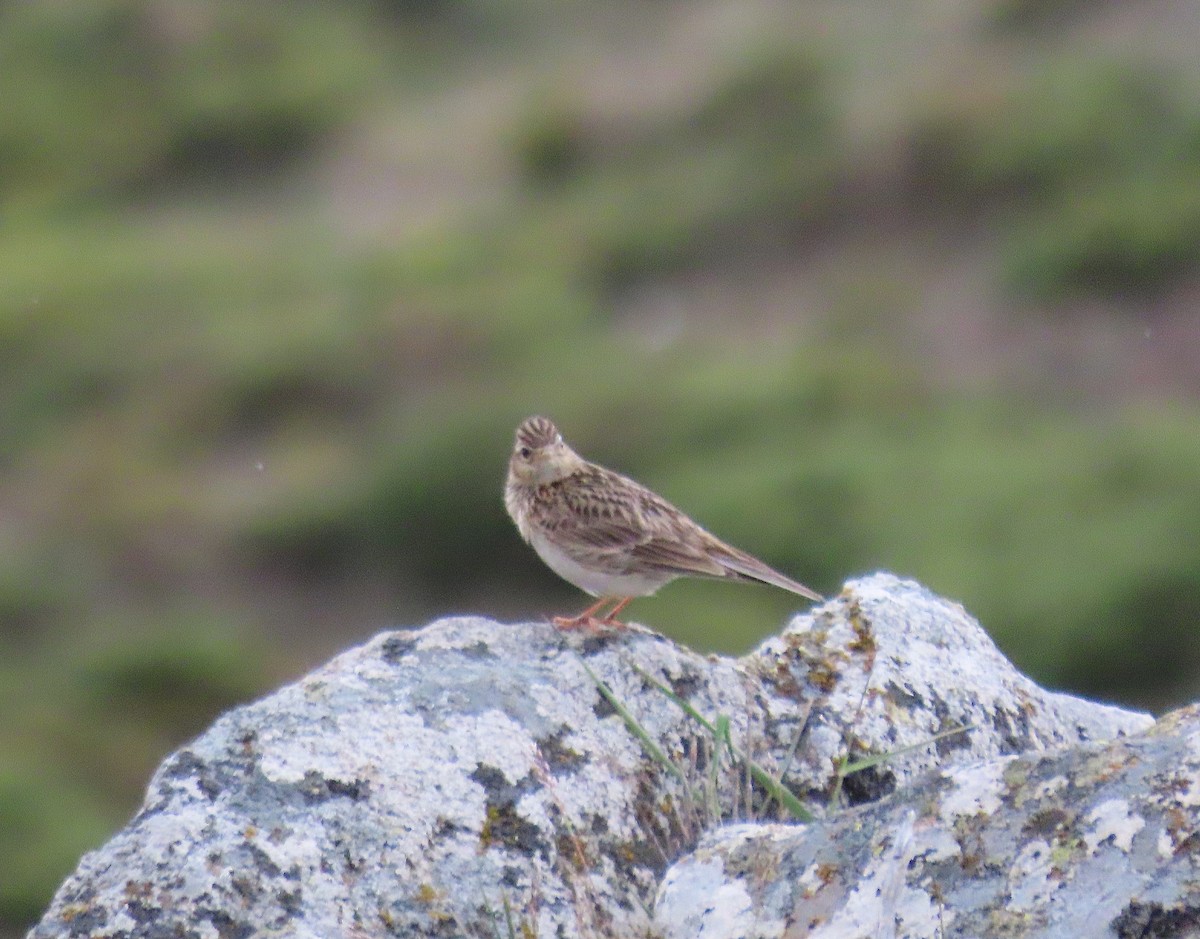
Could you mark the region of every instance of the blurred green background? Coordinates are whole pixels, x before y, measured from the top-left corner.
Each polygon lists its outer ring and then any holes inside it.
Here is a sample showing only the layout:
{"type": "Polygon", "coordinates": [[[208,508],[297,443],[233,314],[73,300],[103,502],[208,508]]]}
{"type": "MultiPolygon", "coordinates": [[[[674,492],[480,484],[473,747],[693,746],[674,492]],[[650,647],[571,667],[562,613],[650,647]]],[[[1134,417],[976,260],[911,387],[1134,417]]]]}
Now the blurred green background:
{"type": "MultiPolygon", "coordinates": [[[[129,818],[156,763],[225,708],[263,693],[380,629],[467,611],[511,619],[577,610],[586,599],[540,566],[504,517],[500,494],[513,426],[530,412],[550,414],[583,454],[642,478],[722,536],[827,593],[855,574],[886,567],[965,603],[1015,662],[1044,684],[1157,710],[1197,697],[1200,630],[1200,5],[1040,0],[861,2],[310,0],[45,0],[0,4],[0,700],[0,936],[20,935],[79,857],[129,818]]],[[[782,624],[797,604],[783,592],[683,582],[631,607],[630,616],[705,650],[743,651],[782,624]]]]}

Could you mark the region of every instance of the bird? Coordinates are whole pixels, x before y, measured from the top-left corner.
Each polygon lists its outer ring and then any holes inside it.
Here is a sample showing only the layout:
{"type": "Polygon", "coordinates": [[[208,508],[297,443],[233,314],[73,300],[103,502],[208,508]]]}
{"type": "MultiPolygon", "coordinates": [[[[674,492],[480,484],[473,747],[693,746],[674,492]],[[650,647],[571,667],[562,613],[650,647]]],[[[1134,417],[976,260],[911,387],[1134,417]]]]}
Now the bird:
{"type": "Polygon", "coordinates": [[[551,618],[558,629],[625,627],[616,617],[633,598],[652,595],[664,585],[682,576],[769,584],[818,603],[824,597],[711,534],[666,500],[630,478],[585,460],[566,443],[554,423],[546,417],[532,416],[517,426],[505,487],[505,506],[522,537],[556,574],[598,600],[576,616],[551,618]],[[603,617],[598,613],[612,603],[603,617]]]}

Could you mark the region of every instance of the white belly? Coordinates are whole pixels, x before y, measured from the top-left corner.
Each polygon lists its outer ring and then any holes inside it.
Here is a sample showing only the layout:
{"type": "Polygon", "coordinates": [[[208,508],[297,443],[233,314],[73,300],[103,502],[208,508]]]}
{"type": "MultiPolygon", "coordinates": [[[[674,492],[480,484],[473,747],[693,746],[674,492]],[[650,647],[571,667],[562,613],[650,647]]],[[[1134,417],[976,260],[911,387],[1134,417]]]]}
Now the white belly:
{"type": "Polygon", "coordinates": [[[541,559],[559,576],[594,597],[637,597],[650,595],[675,577],[667,574],[608,574],[583,567],[538,533],[532,532],[530,543],[541,559]]]}

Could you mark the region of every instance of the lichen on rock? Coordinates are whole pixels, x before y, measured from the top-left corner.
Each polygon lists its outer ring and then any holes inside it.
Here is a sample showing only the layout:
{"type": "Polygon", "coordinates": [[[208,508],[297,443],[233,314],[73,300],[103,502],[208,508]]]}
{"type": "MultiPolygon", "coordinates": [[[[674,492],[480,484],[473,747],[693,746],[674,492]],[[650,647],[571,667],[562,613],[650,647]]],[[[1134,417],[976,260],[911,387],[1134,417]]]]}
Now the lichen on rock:
{"type": "MultiPolygon", "coordinates": [[[[982,921],[958,889],[1006,864],[1013,878],[1005,889],[1026,904],[1003,915],[1036,916],[1061,893],[1056,878],[1087,883],[1078,870],[1126,871],[1151,862],[1163,869],[1194,852],[1197,783],[1184,720],[1171,732],[1144,734],[1151,718],[1042,690],[1014,669],[965,611],[914,584],[881,574],[856,581],[742,659],[700,655],[642,628],[585,638],[536,623],[502,624],[479,617],[454,617],[414,630],[383,634],[262,700],[232,711],[162,764],[135,819],[68,877],[32,936],[484,936],[607,937],[778,935],[802,922],[836,936],[833,923],[890,923],[894,935],[940,935],[928,925],[982,921]],[[779,779],[818,821],[802,826],[763,782],[779,779]],[[844,780],[838,767],[867,754],[887,756],[844,780]],[[1137,778],[1156,784],[1139,800],[1128,787],[1137,778]],[[1150,768],[1170,755],[1182,761],[1170,773],[1150,768]]],[[[1105,906],[1110,921],[1131,924],[1187,915],[1185,897],[1147,882],[1144,893],[1105,906]]],[[[987,902],[1001,920],[1003,900],[996,891],[987,902]]]]}

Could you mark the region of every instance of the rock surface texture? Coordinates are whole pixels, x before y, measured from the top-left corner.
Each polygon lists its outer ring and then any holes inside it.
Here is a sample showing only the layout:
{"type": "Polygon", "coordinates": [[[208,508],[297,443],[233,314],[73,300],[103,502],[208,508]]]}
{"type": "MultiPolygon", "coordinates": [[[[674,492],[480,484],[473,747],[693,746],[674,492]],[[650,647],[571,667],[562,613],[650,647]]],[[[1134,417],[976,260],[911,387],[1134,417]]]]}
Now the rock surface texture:
{"type": "Polygon", "coordinates": [[[563,634],[544,624],[506,625],[475,617],[445,619],[418,630],[384,634],[263,700],[228,713],[158,769],[139,814],[104,847],[84,857],[30,936],[179,937],[689,937],[1200,936],[1200,712],[1186,710],[1161,720],[1044,691],[1014,670],[965,611],[911,583],[881,574],[850,582],[838,597],[794,619],[785,631],[740,660],[699,655],[639,628],[599,635],[563,634]],[[779,777],[815,820],[802,823],[794,801],[769,791],[779,777]]]}
{"type": "Polygon", "coordinates": [[[848,937],[1061,937],[1067,939],[1200,936],[1200,857],[1196,824],[1200,793],[1200,710],[1190,709],[1169,716],[1146,734],[1127,739],[938,770],[893,797],[803,828],[774,824],[727,826],[706,837],[699,848],[668,871],[658,897],[657,915],[663,937],[718,939],[757,936],[848,937]]]}

